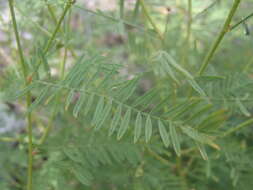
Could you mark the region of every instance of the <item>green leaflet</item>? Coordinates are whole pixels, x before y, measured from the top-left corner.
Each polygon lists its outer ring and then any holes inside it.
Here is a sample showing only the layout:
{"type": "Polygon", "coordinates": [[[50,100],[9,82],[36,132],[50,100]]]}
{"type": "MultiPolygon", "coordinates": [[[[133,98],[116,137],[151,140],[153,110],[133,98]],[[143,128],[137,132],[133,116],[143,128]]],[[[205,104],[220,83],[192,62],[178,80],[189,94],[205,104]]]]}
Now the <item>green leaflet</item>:
{"type": "Polygon", "coordinates": [[[239,98],[236,98],[236,103],[238,106],[240,110],[246,117],[250,117],[251,115],[251,114],[247,109],[242,103],[239,98]]]}
{"type": "Polygon", "coordinates": [[[184,133],[194,140],[204,144],[208,144],[212,145],[213,143],[211,137],[202,133],[200,133],[196,130],[190,127],[186,126],[180,126],[180,127],[184,133]]]}
{"type": "Polygon", "coordinates": [[[131,115],[131,110],[132,109],[128,108],[123,118],[121,123],[120,128],[117,135],[117,140],[120,140],[123,136],[127,130],[128,129],[131,115]]]}
{"type": "Polygon", "coordinates": [[[120,90],[122,90],[115,96],[121,99],[120,100],[123,102],[127,100],[134,92],[138,83],[139,79],[139,77],[137,77],[129,81],[122,87],[121,88],[120,90]]]}
{"type": "Polygon", "coordinates": [[[111,125],[109,131],[109,136],[111,136],[115,130],[120,120],[121,116],[122,108],[122,104],[119,104],[115,112],[115,114],[111,123],[111,125]]]}
{"type": "Polygon", "coordinates": [[[142,123],[142,119],[141,112],[138,112],[137,117],[135,123],[134,139],[134,143],[136,143],[140,137],[141,135],[142,123]]]}
{"type": "Polygon", "coordinates": [[[168,100],[171,95],[168,96],[157,104],[151,111],[150,114],[153,114],[160,111],[164,106],[168,105],[168,100]]]}
{"type": "Polygon", "coordinates": [[[194,120],[194,119],[199,118],[200,118],[202,114],[206,113],[208,111],[213,107],[211,106],[213,105],[209,104],[204,106],[195,113],[184,122],[187,123],[194,120]]]}
{"type": "MultiPolygon", "coordinates": [[[[206,127],[204,126],[206,126],[213,121],[220,121],[225,120],[225,115],[224,115],[226,111],[227,110],[223,110],[223,109],[212,113],[201,122],[197,127],[198,129],[202,129],[206,127]]],[[[215,127],[214,125],[213,127],[215,127]]]]}
{"type": "Polygon", "coordinates": [[[73,99],[75,92],[76,91],[72,89],[69,93],[67,97],[65,106],[65,110],[68,110],[69,106],[73,99]]]}
{"type": "Polygon", "coordinates": [[[154,88],[153,88],[147,92],[142,96],[140,96],[136,99],[132,105],[134,107],[136,107],[140,105],[145,105],[149,103],[150,103],[151,99],[155,96],[157,95],[157,90],[154,88]]]}
{"type": "Polygon", "coordinates": [[[80,96],[73,110],[73,114],[75,118],[76,117],[77,118],[81,108],[82,108],[83,105],[86,97],[85,92],[81,92],[80,96]]]}
{"type": "Polygon", "coordinates": [[[170,124],[170,129],[169,127],[170,131],[170,135],[173,146],[175,151],[178,156],[180,156],[181,152],[180,143],[179,138],[175,127],[171,122],[170,124]]]}
{"type": "Polygon", "coordinates": [[[171,55],[166,52],[162,51],[161,54],[164,55],[167,60],[168,64],[170,64],[172,66],[179,72],[187,78],[187,80],[194,90],[200,94],[202,96],[206,97],[206,94],[205,93],[201,88],[196,82],[194,79],[194,77],[186,70],[177,63],[171,55]]]}
{"type": "Polygon", "coordinates": [[[201,155],[204,160],[208,160],[208,158],[204,145],[198,142],[196,142],[196,144],[199,150],[201,155]]]}
{"type": "Polygon", "coordinates": [[[89,97],[87,105],[85,107],[85,113],[83,114],[87,115],[92,106],[94,99],[94,94],[91,94],[89,97]]]}
{"type": "Polygon", "coordinates": [[[97,125],[100,120],[100,119],[102,115],[101,116],[104,106],[104,98],[105,97],[101,96],[96,107],[96,109],[93,117],[92,124],[93,125],[97,125]]]}
{"type": "Polygon", "coordinates": [[[180,110],[172,116],[174,120],[175,119],[178,119],[183,115],[190,110],[194,109],[194,107],[198,105],[200,102],[200,100],[192,100],[192,102],[183,109],[180,110]]]}
{"type": "Polygon", "coordinates": [[[110,100],[105,107],[102,114],[101,113],[101,117],[100,121],[95,128],[95,130],[99,130],[102,126],[106,120],[110,113],[112,106],[112,100],[110,100]]]}
{"type": "Polygon", "coordinates": [[[46,87],[42,89],[39,95],[36,99],[27,110],[26,113],[30,113],[41,104],[47,95],[50,89],[50,86],[46,86],[46,87]]]}
{"type": "Polygon", "coordinates": [[[83,162],[83,158],[81,154],[79,149],[75,147],[66,147],[62,148],[63,151],[66,156],[71,160],[75,162],[81,163],[83,162]]]}
{"type": "Polygon", "coordinates": [[[161,138],[166,148],[167,147],[168,147],[170,143],[169,135],[168,134],[164,125],[161,120],[158,120],[158,125],[161,138]]]}
{"type": "Polygon", "coordinates": [[[161,59],[161,68],[164,70],[162,71],[166,71],[168,74],[174,81],[175,82],[178,84],[180,84],[179,81],[175,75],[175,74],[172,70],[169,64],[163,59],[161,59]]]}
{"type": "Polygon", "coordinates": [[[145,129],[145,137],[146,143],[149,142],[152,135],[152,122],[150,116],[148,115],[146,120],[145,129]]]}
{"type": "Polygon", "coordinates": [[[89,186],[91,185],[92,176],[91,175],[87,170],[85,170],[81,167],[75,164],[76,165],[72,166],[72,171],[75,176],[78,180],[78,181],[84,185],[89,186]]]}

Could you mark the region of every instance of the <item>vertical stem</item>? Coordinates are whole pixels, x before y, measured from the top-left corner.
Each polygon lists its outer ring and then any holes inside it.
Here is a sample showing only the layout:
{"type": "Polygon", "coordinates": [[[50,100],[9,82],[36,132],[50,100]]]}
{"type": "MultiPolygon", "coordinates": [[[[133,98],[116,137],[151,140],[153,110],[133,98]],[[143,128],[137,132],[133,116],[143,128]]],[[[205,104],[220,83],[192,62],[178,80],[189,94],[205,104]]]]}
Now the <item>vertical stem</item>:
{"type": "Polygon", "coordinates": [[[145,16],[148,20],[152,26],[154,30],[155,30],[159,37],[162,42],[164,41],[164,38],[161,32],[157,26],[156,25],[152,18],[151,19],[150,13],[149,13],[145,3],[144,0],[139,0],[139,2],[143,10],[143,12],[145,16]]]}
{"type": "MultiPolygon", "coordinates": [[[[17,24],[15,14],[13,2],[13,0],[8,0],[9,4],[14,31],[17,45],[19,54],[20,62],[24,78],[26,86],[29,85],[29,82],[27,70],[21,44],[20,41],[17,24]]],[[[33,156],[32,154],[33,150],[32,131],[32,118],[31,113],[28,113],[27,117],[28,127],[27,125],[28,135],[28,170],[27,186],[27,190],[32,190],[32,178],[33,160],[33,156]]],[[[31,105],[31,95],[30,91],[29,91],[26,96],[26,100],[27,108],[31,105]]]]}
{"type": "Polygon", "coordinates": [[[205,58],[203,63],[200,69],[198,74],[201,75],[203,74],[215,53],[217,49],[225,35],[230,29],[230,24],[235,13],[241,1],[242,0],[234,0],[233,6],[232,7],[226,20],[220,33],[217,38],[214,42],[205,58]]]}

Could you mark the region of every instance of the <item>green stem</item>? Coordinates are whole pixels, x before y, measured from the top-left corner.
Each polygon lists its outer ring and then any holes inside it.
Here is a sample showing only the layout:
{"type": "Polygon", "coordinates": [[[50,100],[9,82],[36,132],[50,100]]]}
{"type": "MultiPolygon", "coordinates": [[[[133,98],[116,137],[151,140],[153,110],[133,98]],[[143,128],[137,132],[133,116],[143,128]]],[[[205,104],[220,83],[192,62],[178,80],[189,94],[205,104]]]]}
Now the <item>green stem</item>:
{"type": "MultiPolygon", "coordinates": [[[[60,96],[58,96],[55,104],[53,112],[50,117],[48,125],[43,134],[39,142],[39,144],[43,144],[46,140],[53,126],[53,122],[57,114],[57,108],[60,101],[60,96]]],[[[64,78],[65,70],[65,66],[67,58],[67,49],[65,46],[63,60],[60,65],[59,70],[60,68],[60,79],[63,80],[64,78]]],[[[69,33],[70,28],[71,14],[71,9],[70,9],[68,17],[67,25],[66,30],[67,36],[66,42],[67,44],[69,33]]]]}
{"type": "Polygon", "coordinates": [[[248,20],[249,18],[253,17],[253,13],[251,13],[251,14],[247,16],[237,23],[233,25],[230,29],[231,30],[235,29],[237,27],[241,24],[248,20]]]}
{"type": "MultiPolygon", "coordinates": [[[[17,45],[19,54],[20,62],[26,86],[30,85],[29,84],[27,68],[26,69],[25,61],[19,36],[17,24],[15,14],[13,2],[13,0],[8,0],[9,4],[14,31],[17,45]]],[[[31,113],[28,113],[27,116],[27,120],[28,124],[27,128],[28,132],[28,171],[27,186],[27,190],[32,190],[32,178],[33,160],[33,156],[32,154],[33,150],[32,131],[32,118],[31,113]]],[[[26,103],[27,108],[29,108],[31,104],[31,95],[30,91],[29,91],[26,96],[26,103]]]]}
{"type": "Polygon", "coordinates": [[[234,0],[233,6],[232,7],[226,20],[220,33],[210,49],[204,60],[204,61],[199,71],[199,75],[201,75],[203,74],[215,53],[217,49],[225,35],[230,29],[230,24],[235,13],[241,1],[242,0],[234,0]]]}
{"type": "Polygon", "coordinates": [[[44,54],[46,54],[51,47],[54,40],[56,36],[56,34],[57,34],[64,19],[67,13],[71,6],[72,6],[73,2],[72,0],[69,0],[66,5],[62,14],[58,22],[57,23],[56,27],[50,39],[49,39],[47,44],[44,50],[44,54]]]}
{"type": "Polygon", "coordinates": [[[159,37],[162,42],[164,41],[164,38],[161,32],[158,27],[157,27],[155,23],[151,17],[149,12],[148,11],[146,4],[145,4],[144,0],[139,0],[141,6],[143,10],[143,12],[145,16],[148,20],[152,26],[154,30],[155,30],[159,37]]]}
{"type": "MultiPolygon", "coordinates": [[[[58,22],[57,23],[56,27],[52,35],[48,41],[46,46],[43,52],[44,54],[48,54],[47,53],[51,47],[56,37],[56,34],[59,32],[60,28],[61,25],[68,11],[71,7],[75,1],[73,0],[68,0],[68,2],[67,2],[63,12],[58,22]]],[[[38,63],[40,64],[38,64],[36,69],[35,70],[31,75],[32,78],[33,76],[39,68],[39,67],[41,64],[41,62],[38,63]]]]}

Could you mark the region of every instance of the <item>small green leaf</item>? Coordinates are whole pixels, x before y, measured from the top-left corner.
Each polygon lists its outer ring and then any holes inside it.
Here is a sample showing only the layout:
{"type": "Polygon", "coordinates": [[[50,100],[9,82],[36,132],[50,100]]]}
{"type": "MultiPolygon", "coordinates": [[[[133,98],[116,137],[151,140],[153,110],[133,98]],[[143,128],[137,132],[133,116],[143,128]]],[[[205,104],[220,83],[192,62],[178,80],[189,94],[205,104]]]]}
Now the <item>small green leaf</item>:
{"type": "Polygon", "coordinates": [[[85,170],[81,167],[77,166],[73,166],[72,169],[72,171],[75,176],[78,180],[78,181],[84,185],[89,186],[91,185],[91,179],[92,177],[90,173],[86,170],[85,170]]]}
{"type": "Polygon", "coordinates": [[[99,123],[98,124],[95,129],[95,130],[99,130],[102,126],[106,120],[110,113],[112,106],[112,100],[110,100],[105,107],[102,114],[101,113],[102,116],[99,123]]]}
{"type": "Polygon", "coordinates": [[[129,108],[125,114],[123,119],[122,120],[120,128],[118,132],[117,139],[118,140],[120,140],[123,136],[127,130],[129,126],[129,123],[131,115],[131,109],[129,108]]]}
{"type": "Polygon", "coordinates": [[[152,135],[152,122],[150,116],[148,115],[146,120],[145,129],[145,138],[147,144],[149,142],[152,135]]]}
{"type": "Polygon", "coordinates": [[[86,106],[85,107],[85,111],[84,115],[87,115],[92,106],[94,99],[94,94],[91,94],[88,100],[88,102],[86,106]]]}
{"type": "Polygon", "coordinates": [[[93,117],[92,124],[93,125],[97,125],[100,120],[101,116],[104,106],[104,98],[105,97],[101,96],[96,107],[96,109],[93,117]]]}
{"type": "Polygon", "coordinates": [[[135,122],[134,140],[134,143],[136,143],[140,137],[141,135],[142,123],[142,119],[141,112],[138,112],[136,121],[135,122]]]}
{"type": "Polygon", "coordinates": [[[76,91],[72,89],[69,93],[67,97],[65,106],[65,110],[68,110],[69,106],[73,99],[75,92],[76,91]]]}
{"type": "Polygon", "coordinates": [[[240,110],[246,117],[250,117],[251,115],[251,114],[247,109],[242,103],[239,98],[236,98],[236,102],[240,110]]]}
{"type": "Polygon", "coordinates": [[[82,108],[83,105],[85,100],[86,96],[84,92],[83,91],[80,95],[80,96],[73,110],[73,114],[75,118],[76,117],[77,118],[81,108],[82,108]]]}
{"type": "Polygon", "coordinates": [[[151,99],[157,94],[157,90],[154,88],[150,90],[143,95],[138,97],[134,102],[132,105],[133,107],[137,107],[139,105],[145,105],[150,102],[151,99]]]}
{"type": "Polygon", "coordinates": [[[115,112],[115,114],[111,123],[110,129],[109,132],[109,136],[111,136],[115,130],[120,120],[121,116],[122,108],[122,104],[119,104],[115,112]]]}
{"type": "Polygon", "coordinates": [[[175,151],[178,156],[180,156],[181,152],[180,144],[178,135],[176,129],[174,125],[170,123],[170,134],[172,143],[175,151]]]}
{"type": "Polygon", "coordinates": [[[168,134],[164,125],[160,119],[158,122],[158,123],[160,135],[163,142],[166,148],[167,147],[168,147],[170,143],[169,135],[168,134]]]}
{"type": "Polygon", "coordinates": [[[63,151],[66,156],[71,160],[75,162],[82,163],[83,159],[79,149],[75,147],[66,147],[62,148],[63,151]]]}

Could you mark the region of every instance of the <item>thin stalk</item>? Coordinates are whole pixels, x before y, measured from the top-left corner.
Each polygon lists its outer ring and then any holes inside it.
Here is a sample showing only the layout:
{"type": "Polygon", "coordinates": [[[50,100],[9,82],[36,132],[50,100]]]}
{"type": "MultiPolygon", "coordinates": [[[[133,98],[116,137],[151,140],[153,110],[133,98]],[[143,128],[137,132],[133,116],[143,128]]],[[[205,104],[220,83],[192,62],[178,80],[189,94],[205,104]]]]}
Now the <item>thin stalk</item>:
{"type": "Polygon", "coordinates": [[[155,30],[159,37],[162,42],[163,42],[164,38],[161,32],[151,17],[147,7],[144,1],[145,0],[139,0],[141,6],[143,10],[144,15],[148,20],[152,26],[154,30],[155,30]]]}
{"type": "Polygon", "coordinates": [[[50,39],[49,39],[47,44],[44,50],[44,54],[46,54],[52,45],[53,42],[56,36],[56,35],[60,29],[60,27],[67,13],[71,6],[72,6],[73,2],[72,0],[69,0],[66,5],[62,14],[58,22],[57,23],[56,27],[50,39]]]}
{"type": "MultiPolygon", "coordinates": [[[[10,11],[11,13],[11,17],[13,25],[15,36],[19,54],[20,62],[24,78],[25,83],[26,87],[30,82],[28,78],[28,74],[23,53],[22,46],[21,46],[19,34],[16,20],[13,2],[13,0],[8,0],[9,4],[10,11]]],[[[32,118],[31,113],[28,113],[27,116],[27,120],[28,124],[27,128],[28,132],[28,171],[27,184],[27,190],[32,190],[32,178],[33,160],[33,156],[32,154],[33,150],[32,131],[32,118]]],[[[31,95],[30,91],[29,91],[26,96],[26,103],[27,109],[30,107],[31,103],[31,95]]]]}
{"type": "Polygon", "coordinates": [[[201,67],[198,74],[201,75],[203,74],[215,53],[219,45],[221,44],[222,40],[227,32],[230,31],[230,24],[235,13],[240,4],[241,0],[234,0],[234,1],[233,5],[225,22],[221,31],[217,38],[214,42],[205,58],[201,67]]]}
{"type": "Polygon", "coordinates": [[[235,29],[236,28],[241,24],[242,24],[250,18],[253,17],[253,13],[250,14],[241,20],[237,23],[233,25],[230,29],[231,30],[235,29]]]}
{"type": "MultiPolygon", "coordinates": [[[[54,39],[55,41],[56,35],[59,32],[60,28],[61,25],[68,11],[71,7],[75,1],[73,0],[68,0],[68,2],[67,2],[63,12],[58,22],[57,23],[56,27],[53,33],[52,34],[51,38],[49,39],[46,45],[46,46],[43,51],[44,54],[48,54],[47,53],[52,46],[54,39]]],[[[35,71],[31,74],[31,79],[33,76],[36,72],[41,64],[41,62],[40,62],[37,67],[35,71]]]]}

